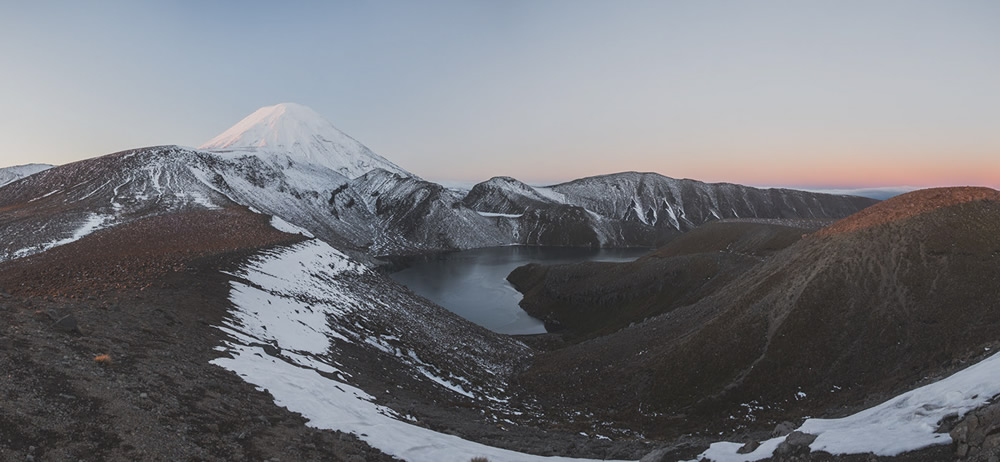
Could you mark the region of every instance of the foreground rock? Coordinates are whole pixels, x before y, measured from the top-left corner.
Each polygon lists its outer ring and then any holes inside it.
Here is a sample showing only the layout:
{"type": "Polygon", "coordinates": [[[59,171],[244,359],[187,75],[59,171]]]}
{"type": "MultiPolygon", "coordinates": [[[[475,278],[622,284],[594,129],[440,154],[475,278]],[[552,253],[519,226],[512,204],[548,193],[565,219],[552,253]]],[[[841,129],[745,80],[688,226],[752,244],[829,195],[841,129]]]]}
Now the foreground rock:
{"type": "Polygon", "coordinates": [[[1000,459],[1000,403],[993,403],[966,415],[950,432],[955,448],[955,457],[965,460],[974,461],[995,461],[1000,459]]]}

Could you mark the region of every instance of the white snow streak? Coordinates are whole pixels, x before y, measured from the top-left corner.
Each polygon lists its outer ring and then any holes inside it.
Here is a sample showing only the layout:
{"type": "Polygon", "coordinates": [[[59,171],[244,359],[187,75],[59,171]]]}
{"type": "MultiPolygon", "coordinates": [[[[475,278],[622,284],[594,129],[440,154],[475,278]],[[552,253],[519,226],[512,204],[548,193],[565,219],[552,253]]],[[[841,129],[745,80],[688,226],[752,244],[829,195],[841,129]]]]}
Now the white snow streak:
{"type": "Polygon", "coordinates": [[[523,216],[523,214],[513,214],[501,213],[487,212],[477,211],[478,214],[484,217],[496,217],[515,218],[519,218],[523,216]]]}
{"type": "Polygon", "coordinates": [[[292,234],[300,234],[309,238],[314,238],[315,236],[307,230],[301,227],[292,224],[275,215],[272,218],[270,223],[272,227],[280,231],[292,234]]]}
{"type": "Polygon", "coordinates": [[[58,240],[19,250],[15,252],[13,258],[21,258],[30,255],[43,252],[53,248],[77,241],[103,227],[112,217],[101,215],[91,213],[73,233],[71,236],[58,240]]]}

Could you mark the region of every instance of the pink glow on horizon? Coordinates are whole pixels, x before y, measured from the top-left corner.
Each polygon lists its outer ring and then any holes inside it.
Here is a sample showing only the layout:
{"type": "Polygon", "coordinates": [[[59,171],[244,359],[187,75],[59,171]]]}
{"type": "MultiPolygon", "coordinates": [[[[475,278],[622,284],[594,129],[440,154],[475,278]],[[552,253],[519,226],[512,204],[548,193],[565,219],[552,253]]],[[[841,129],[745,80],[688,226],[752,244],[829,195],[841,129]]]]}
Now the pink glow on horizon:
{"type": "Polygon", "coordinates": [[[909,146],[838,146],[834,140],[821,140],[814,142],[783,146],[693,146],[686,149],[665,149],[646,146],[640,150],[609,155],[601,149],[581,149],[573,154],[559,153],[550,157],[540,155],[529,173],[500,165],[457,165],[455,169],[483,170],[472,178],[509,175],[534,184],[572,180],[576,178],[628,171],[654,172],[673,178],[686,178],[708,182],[721,182],[760,186],[779,186],[832,189],[845,188],[983,186],[1000,189],[1000,154],[984,148],[948,149],[938,146],[915,149],[909,146]],[[810,148],[809,145],[827,147],[823,149],[810,148]],[[564,162],[570,156],[573,162],[564,162]]]}

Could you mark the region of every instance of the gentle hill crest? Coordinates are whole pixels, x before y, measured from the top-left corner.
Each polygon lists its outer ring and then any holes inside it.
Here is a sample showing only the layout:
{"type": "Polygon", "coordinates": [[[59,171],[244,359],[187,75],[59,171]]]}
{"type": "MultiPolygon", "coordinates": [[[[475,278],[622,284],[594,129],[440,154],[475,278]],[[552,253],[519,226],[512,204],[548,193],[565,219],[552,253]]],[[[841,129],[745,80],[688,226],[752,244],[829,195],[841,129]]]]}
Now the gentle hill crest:
{"type": "Polygon", "coordinates": [[[818,236],[827,236],[855,231],[909,218],[918,215],[939,209],[969,202],[987,200],[995,201],[1000,200],[1000,191],[984,187],[953,187],[951,188],[934,188],[915,191],[892,198],[868,208],[835,223],[817,233],[818,236]]]}

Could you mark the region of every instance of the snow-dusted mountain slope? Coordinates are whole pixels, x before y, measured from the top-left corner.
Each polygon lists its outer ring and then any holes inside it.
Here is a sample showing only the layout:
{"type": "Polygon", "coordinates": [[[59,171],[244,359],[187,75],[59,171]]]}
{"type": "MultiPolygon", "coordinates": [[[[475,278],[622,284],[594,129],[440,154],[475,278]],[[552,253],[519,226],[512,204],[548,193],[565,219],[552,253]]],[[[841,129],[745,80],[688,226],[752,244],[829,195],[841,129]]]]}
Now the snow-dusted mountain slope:
{"type": "Polygon", "coordinates": [[[165,146],[126,151],[52,168],[0,188],[0,207],[5,210],[0,216],[0,261],[26,256],[77,240],[100,229],[145,217],[194,208],[216,208],[229,202],[197,178],[192,169],[203,163],[205,155],[173,146],[165,146]]]}
{"type": "Polygon", "coordinates": [[[734,185],[714,185],[647,174],[628,173],[583,179],[549,188],[534,188],[511,178],[499,177],[475,186],[465,197],[438,184],[378,167],[352,179],[324,165],[285,155],[282,161],[245,152],[194,151],[177,147],[153,147],[118,153],[54,168],[7,186],[0,202],[13,207],[0,223],[0,235],[7,238],[0,258],[9,259],[49,248],[117,223],[186,206],[210,207],[232,202],[279,218],[345,250],[354,257],[409,254],[515,244],[607,247],[624,246],[653,246],[716,217],[834,217],[845,215],[873,201],[867,199],[783,190],[761,190],[734,185]]]}
{"type": "Polygon", "coordinates": [[[539,190],[511,177],[495,177],[484,182],[474,185],[463,200],[466,205],[480,212],[494,214],[518,215],[528,210],[543,208],[555,204],[563,203],[563,197],[550,194],[544,194],[539,190]]]}
{"type": "Polygon", "coordinates": [[[32,163],[34,164],[28,164],[2,168],[0,168],[0,186],[3,186],[19,179],[44,171],[53,167],[53,165],[32,163]]]}
{"type": "Polygon", "coordinates": [[[0,217],[0,260],[25,256],[76,240],[95,231],[140,218],[190,207],[213,207],[238,204],[277,217],[292,226],[299,227],[367,262],[370,255],[407,254],[510,244],[510,232],[464,206],[457,194],[436,184],[380,169],[352,180],[322,165],[300,162],[289,158],[279,164],[254,155],[228,156],[170,146],[143,148],[99,157],[57,167],[4,187],[0,207],[8,208],[0,217]]]}
{"type": "Polygon", "coordinates": [[[373,152],[362,144],[341,131],[321,115],[308,107],[292,103],[283,103],[272,106],[262,107],[219,135],[202,145],[200,149],[211,151],[227,157],[253,155],[278,164],[290,162],[323,166],[349,178],[356,178],[375,168],[379,168],[407,176],[411,174],[393,163],[373,152]]]}
{"type": "Polygon", "coordinates": [[[530,244],[625,246],[657,245],[674,236],[712,220],[728,218],[794,218],[821,219],[842,218],[878,201],[859,197],[831,195],[781,189],[761,189],[731,184],[711,184],[690,180],[678,180],[652,173],[626,172],[581,179],[549,187],[532,187],[509,177],[497,177],[474,186],[462,201],[465,205],[512,227],[515,241],[530,244]]]}
{"type": "Polygon", "coordinates": [[[667,226],[681,231],[685,231],[711,220],[725,218],[842,218],[878,201],[872,199],[850,196],[840,196],[785,189],[762,189],[727,183],[707,183],[685,179],[678,180],[653,173],[626,172],[585,178],[553,186],[551,191],[561,194],[567,203],[580,206],[604,216],[639,222],[654,226],[667,226]]]}
{"type": "Polygon", "coordinates": [[[365,254],[375,255],[404,254],[504,245],[510,243],[509,232],[501,231],[496,224],[464,206],[456,194],[433,183],[378,168],[352,180],[322,166],[291,162],[280,167],[254,156],[230,158],[210,156],[196,171],[202,180],[237,203],[280,217],[291,224],[305,228],[315,235],[348,251],[355,257],[365,254]]]}
{"type": "Polygon", "coordinates": [[[304,228],[317,237],[346,249],[363,249],[372,245],[375,232],[370,225],[372,218],[363,208],[352,207],[349,200],[337,196],[347,187],[349,179],[325,167],[291,161],[279,166],[255,156],[224,157],[209,153],[202,153],[205,161],[193,169],[200,180],[238,204],[248,206],[257,211],[280,217],[292,225],[304,228]]]}
{"type": "MultiPolygon", "coordinates": [[[[247,381],[270,391],[277,404],[303,414],[312,426],[354,433],[377,449],[409,461],[467,461],[475,457],[509,461],[570,461],[579,459],[534,456],[484,445],[429,429],[452,424],[444,408],[487,426],[514,425],[514,421],[530,417],[531,409],[515,408],[508,400],[506,384],[518,363],[530,357],[530,350],[517,341],[479,328],[392,286],[381,277],[320,240],[313,240],[261,253],[232,275],[230,297],[234,310],[221,328],[229,338],[221,350],[229,355],[212,362],[238,374],[247,381]],[[412,400],[434,402],[433,411],[424,414],[412,400]],[[385,404],[406,405],[406,413],[385,404]],[[426,395],[412,396],[413,391],[422,389],[426,395]]],[[[574,433],[558,436],[554,432],[547,436],[549,443],[579,437],[574,433]]]]}
{"type": "Polygon", "coordinates": [[[377,254],[404,253],[450,249],[463,249],[504,245],[512,242],[509,230],[482,216],[464,205],[456,193],[437,184],[379,169],[353,180],[346,192],[357,199],[356,203],[370,213],[375,220],[373,224],[377,233],[372,251],[377,254]]]}

